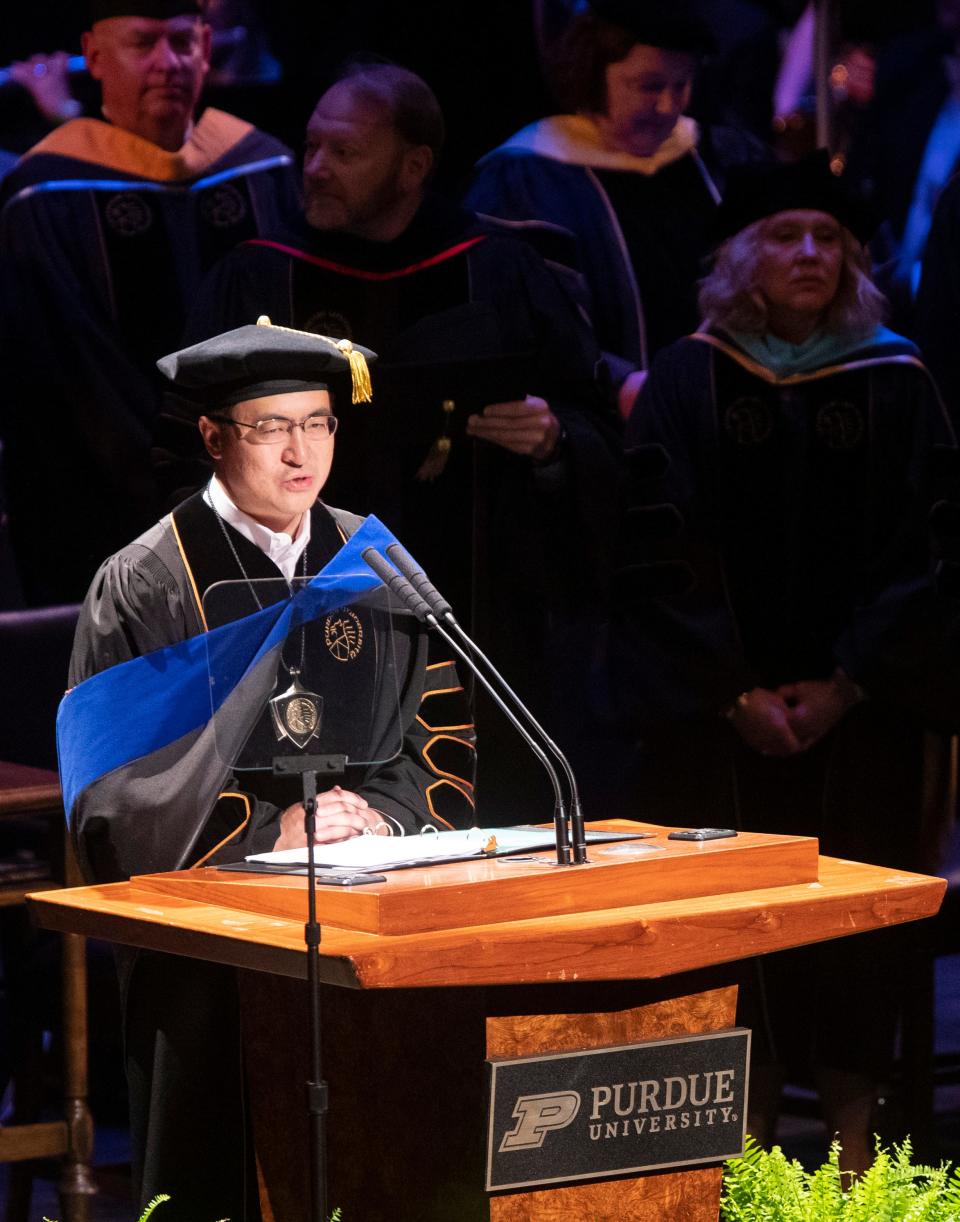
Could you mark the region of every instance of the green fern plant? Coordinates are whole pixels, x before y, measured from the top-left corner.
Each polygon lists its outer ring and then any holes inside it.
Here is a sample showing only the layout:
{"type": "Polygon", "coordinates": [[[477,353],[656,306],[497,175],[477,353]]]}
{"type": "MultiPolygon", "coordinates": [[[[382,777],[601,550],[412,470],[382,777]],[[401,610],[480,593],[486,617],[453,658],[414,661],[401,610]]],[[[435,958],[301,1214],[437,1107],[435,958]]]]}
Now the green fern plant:
{"type": "MultiPolygon", "coordinates": [[[[138,1222],[148,1222],[156,1209],[159,1205],[170,1200],[169,1195],[163,1194],[159,1194],[150,1201],[141,1216],[138,1222]]],[[[43,1222],[50,1222],[52,1221],[44,1216],[43,1222]]],[[[229,1222],[229,1219],[221,1219],[220,1222],[229,1222]]]]}
{"type": "MultiPolygon", "coordinates": [[[[150,1218],[157,1207],[162,1203],[171,1200],[168,1194],[160,1194],[152,1199],[141,1216],[138,1222],[146,1222],[150,1218]]],[[[219,1222],[228,1222],[223,1219],[219,1222]]]]}
{"type": "Polygon", "coordinates": [[[840,1166],[840,1145],[833,1143],[827,1162],[810,1174],[797,1161],[788,1159],[777,1145],[767,1152],[748,1136],[743,1156],[726,1162],[720,1218],[722,1222],[960,1222],[960,1170],[944,1163],[937,1167],[912,1164],[912,1147],[909,1139],[887,1151],[878,1144],[876,1157],[870,1168],[848,1188],[840,1166]]]}

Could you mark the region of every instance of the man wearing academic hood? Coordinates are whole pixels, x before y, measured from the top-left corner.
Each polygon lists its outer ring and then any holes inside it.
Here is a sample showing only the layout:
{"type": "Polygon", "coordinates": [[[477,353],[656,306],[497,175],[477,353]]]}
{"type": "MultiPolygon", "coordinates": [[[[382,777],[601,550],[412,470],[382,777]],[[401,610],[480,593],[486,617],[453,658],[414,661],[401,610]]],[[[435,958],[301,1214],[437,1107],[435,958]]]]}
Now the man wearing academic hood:
{"type": "MultiPolygon", "coordinates": [[[[280,600],[323,568],[361,524],[359,518],[320,499],[333,461],[337,418],[332,387],[350,360],[332,341],[263,324],[242,327],[163,358],[160,371],[194,404],[197,425],[215,470],[205,487],[101,565],[82,608],[70,668],[70,688],[130,661],[203,635],[280,600]]],[[[237,989],[234,970],[157,953],[124,951],[120,956],[125,1062],[130,1092],[134,1175],[141,1207],[159,1192],[169,1193],[180,1222],[258,1218],[256,1176],[245,1106],[237,989]]],[[[297,690],[299,716],[309,700],[319,707],[326,727],[350,724],[358,763],[318,794],[316,842],[325,843],[362,835],[414,834],[428,824],[438,831],[469,820],[470,807],[461,788],[451,780],[455,753],[473,754],[472,736],[462,725],[452,734],[437,734],[446,694],[459,686],[451,663],[427,666],[424,634],[411,616],[384,616],[357,602],[293,631],[279,652],[275,692],[297,690]]],[[[258,746],[256,757],[224,758],[224,731],[213,721],[87,783],[70,805],[69,817],[78,859],[88,882],[112,882],[137,874],[216,865],[306,844],[298,777],[274,778],[264,761],[291,751],[266,704],[242,752],[258,746]]],[[[127,705],[100,713],[111,735],[121,735],[132,710],[127,705]]],[[[61,766],[69,768],[61,735],[61,766]]]]}
{"type": "Polygon", "coordinates": [[[27,601],[35,605],[79,600],[101,558],[149,523],[157,513],[150,450],[162,385],[153,363],[180,341],[185,311],[205,270],[224,252],[292,212],[297,198],[290,153],[281,143],[233,115],[197,107],[210,62],[211,33],[199,0],[95,0],[83,47],[90,75],[102,86],[102,117],[71,119],[30,149],[4,181],[0,215],[0,338],[5,352],[19,354],[0,405],[11,535],[27,601]],[[37,504],[35,491],[39,472],[56,494],[37,504]]]}

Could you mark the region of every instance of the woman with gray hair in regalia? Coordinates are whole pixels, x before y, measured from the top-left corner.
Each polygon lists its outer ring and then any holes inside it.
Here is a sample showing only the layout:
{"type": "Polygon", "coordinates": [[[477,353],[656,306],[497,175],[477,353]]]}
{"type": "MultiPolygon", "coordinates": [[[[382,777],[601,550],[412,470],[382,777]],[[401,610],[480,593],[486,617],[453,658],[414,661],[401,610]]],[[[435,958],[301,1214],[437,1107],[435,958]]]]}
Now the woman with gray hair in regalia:
{"type": "MultiPolygon", "coordinates": [[[[718,251],[698,297],[705,323],[660,354],[628,423],[629,498],[618,592],[613,671],[622,713],[639,738],[635,788],[645,818],[674,825],[714,825],[819,837],[821,852],[901,868],[930,866],[920,832],[924,809],[946,765],[946,740],[928,732],[956,722],[955,660],[946,653],[951,602],[937,587],[930,545],[930,505],[949,495],[941,481],[955,441],[933,384],[913,345],[880,325],[885,302],[870,280],[863,245],[869,227],[820,152],[796,165],[751,167],[732,172],[717,224],[718,251]]],[[[741,986],[742,1019],[754,1029],[751,1132],[769,1141],[785,1073],[808,1075],[820,1093],[829,1130],[841,1134],[844,1167],[856,1171],[871,1162],[875,1101],[889,1072],[910,931],[891,930],[756,961],[741,986]]]]}

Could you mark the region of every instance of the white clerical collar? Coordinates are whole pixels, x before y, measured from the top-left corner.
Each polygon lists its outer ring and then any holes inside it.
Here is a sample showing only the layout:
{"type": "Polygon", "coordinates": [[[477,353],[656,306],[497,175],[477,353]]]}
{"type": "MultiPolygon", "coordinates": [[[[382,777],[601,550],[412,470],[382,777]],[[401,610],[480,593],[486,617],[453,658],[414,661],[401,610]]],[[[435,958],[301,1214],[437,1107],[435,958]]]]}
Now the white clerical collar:
{"type": "Polygon", "coordinates": [[[294,578],[297,564],[309,541],[311,530],[311,516],[308,511],[303,514],[299,532],[295,540],[285,532],[276,532],[260,523],[237,507],[221,482],[214,475],[207,486],[205,498],[220,518],[265,553],[282,572],[289,584],[294,578]]]}

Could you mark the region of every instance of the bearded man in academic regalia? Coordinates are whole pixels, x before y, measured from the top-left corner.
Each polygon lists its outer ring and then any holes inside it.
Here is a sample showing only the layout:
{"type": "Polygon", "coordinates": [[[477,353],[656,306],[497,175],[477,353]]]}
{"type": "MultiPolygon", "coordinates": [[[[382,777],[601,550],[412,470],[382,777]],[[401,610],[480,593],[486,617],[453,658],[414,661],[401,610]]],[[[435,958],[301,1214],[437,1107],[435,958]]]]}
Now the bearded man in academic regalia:
{"type": "MultiPolygon", "coordinates": [[[[187,334],[207,336],[265,309],[277,322],[317,332],[363,336],[381,355],[372,373],[375,401],[344,412],[334,496],[360,511],[376,513],[405,543],[540,715],[552,700],[546,676],[570,675],[582,728],[584,670],[597,634],[598,576],[606,540],[602,506],[610,485],[605,417],[612,414],[595,375],[599,353],[588,326],[539,252],[503,226],[492,225],[428,190],[430,177],[443,143],[443,116],[425,81],[396,65],[356,65],[322,95],[308,125],[304,171],[305,216],[297,228],[243,244],[224,259],[205,284],[187,334]],[[574,581],[565,572],[572,555],[579,557],[574,581]]],[[[502,731],[504,744],[484,753],[501,774],[479,777],[483,820],[502,824],[549,813],[549,785],[529,761],[511,729],[489,710],[483,731],[485,744],[502,731]]]]}
{"type": "Polygon", "coordinates": [[[153,363],[180,340],[185,312],[206,269],[237,243],[274,224],[296,206],[290,150],[237,117],[211,109],[194,118],[210,59],[211,31],[202,19],[200,0],[94,0],[92,26],[82,39],[89,72],[102,88],[102,118],[77,118],[65,123],[28,151],[4,181],[0,231],[0,339],[10,367],[0,412],[12,539],[27,600],[33,605],[80,600],[98,561],[157,516],[149,449],[162,386],[153,363]],[[57,492],[37,505],[36,478],[57,492]]]}

